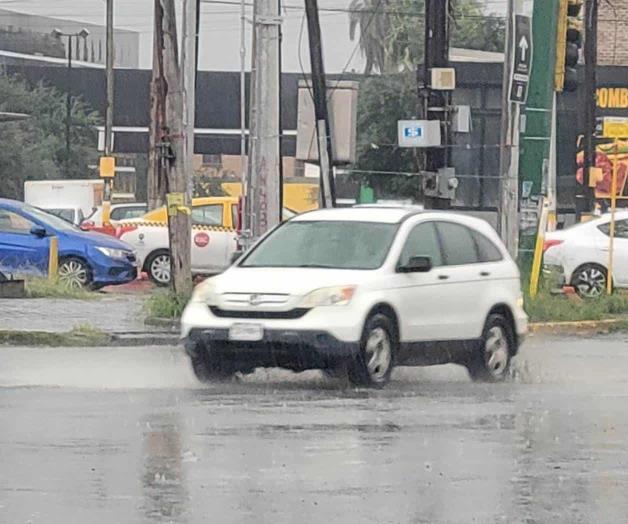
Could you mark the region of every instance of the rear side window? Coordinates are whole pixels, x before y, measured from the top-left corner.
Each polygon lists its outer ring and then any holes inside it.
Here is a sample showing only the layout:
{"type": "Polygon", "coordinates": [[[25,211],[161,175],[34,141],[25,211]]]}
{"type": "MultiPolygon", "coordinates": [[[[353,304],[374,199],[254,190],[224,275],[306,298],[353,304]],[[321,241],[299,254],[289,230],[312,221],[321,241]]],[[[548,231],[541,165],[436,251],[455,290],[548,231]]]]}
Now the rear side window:
{"type": "Polygon", "coordinates": [[[477,231],[473,231],[472,233],[477,245],[479,261],[483,263],[490,262],[497,262],[503,260],[502,254],[495,244],[485,236],[477,231]]]}
{"type": "Polygon", "coordinates": [[[436,225],[441,242],[444,256],[444,264],[449,266],[475,264],[479,262],[478,252],[472,231],[468,228],[460,224],[449,222],[438,222],[436,225]]]}
{"type": "Polygon", "coordinates": [[[193,225],[222,226],[223,224],[223,208],[222,204],[210,205],[193,207],[192,212],[192,221],[193,225]]]}
{"type": "MultiPolygon", "coordinates": [[[[622,220],[616,222],[615,227],[615,236],[618,238],[628,238],[628,220],[622,220]]],[[[610,236],[610,223],[599,226],[598,228],[604,235],[610,236]]]]}

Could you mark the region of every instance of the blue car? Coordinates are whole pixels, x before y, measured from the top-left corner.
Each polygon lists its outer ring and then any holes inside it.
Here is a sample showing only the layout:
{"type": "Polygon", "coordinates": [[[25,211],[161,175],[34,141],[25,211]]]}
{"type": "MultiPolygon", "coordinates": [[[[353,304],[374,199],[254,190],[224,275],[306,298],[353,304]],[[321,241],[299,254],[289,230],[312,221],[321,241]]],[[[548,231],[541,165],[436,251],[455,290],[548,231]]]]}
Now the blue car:
{"type": "Polygon", "coordinates": [[[50,240],[54,235],[58,240],[58,274],[61,281],[72,287],[86,287],[97,289],[105,286],[122,284],[132,281],[137,277],[136,256],[129,245],[113,237],[99,233],[82,231],[70,223],[60,218],[21,202],[0,198],[0,272],[7,274],[32,275],[46,275],[48,271],[50,244],[50,240]]]}

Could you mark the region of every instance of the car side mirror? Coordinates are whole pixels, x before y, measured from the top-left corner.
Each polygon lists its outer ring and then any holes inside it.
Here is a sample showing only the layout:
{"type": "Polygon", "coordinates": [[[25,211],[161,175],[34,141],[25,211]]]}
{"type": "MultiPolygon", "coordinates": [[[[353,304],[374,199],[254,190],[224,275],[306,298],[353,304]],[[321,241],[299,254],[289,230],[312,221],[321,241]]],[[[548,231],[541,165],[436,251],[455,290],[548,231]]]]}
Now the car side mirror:
{"type": "Polygon", "coordinates": [[[432,270],[433,266],[432,262],[431,257],[425,256],[418,256],[414,257],[411,257],[409,261],[404,265],[403,265],[398,268],[398,272],[403,273],[426,273],[432,270]]]}
{"type": "Polygon", "coordinates": [[[244,254],[244,252],[239,250],[234,252],[233,252],[231,256],[231,264],[235,264],[244,254]]]}
{"type": "Polygon", "coordinates": [[[29,232],[33,235],[39,238],[44,238],[47,234],[46,229],[43,227],[38,225],[34,225],[29,232]]]}
{"type": "Polygon", "coordinates": [[[81,222],[80,226],[79,226],[81,230],[86,231],[90,231],[93,227],[94,229],[95,224],[93,221],[87,220],[85,220],[81,222]]]}

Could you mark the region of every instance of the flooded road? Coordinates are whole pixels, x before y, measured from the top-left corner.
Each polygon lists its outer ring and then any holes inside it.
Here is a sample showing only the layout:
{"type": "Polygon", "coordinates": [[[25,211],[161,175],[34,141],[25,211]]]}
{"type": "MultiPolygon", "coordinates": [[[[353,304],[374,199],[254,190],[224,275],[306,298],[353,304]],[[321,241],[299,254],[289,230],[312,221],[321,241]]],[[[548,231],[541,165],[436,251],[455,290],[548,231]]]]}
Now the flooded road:
{"type": "Polygon", "coordinates": [[[592,338],[532,338],[518,358],[514,381],[503,385],[472,385],[464,370],[453,366],[425,369],[398,369],[390,386],[385,391],[351,390],[314,372],[297,375],[281,371],[260,372],[230,384],[201,387],[196,382],[180,349],[173,348],[67,349],[0,349],[0,523],[262,523],[326,522],[375,523],[467,523],[623,522],[628,510],[628,335],[611,335],[592,338]]]}

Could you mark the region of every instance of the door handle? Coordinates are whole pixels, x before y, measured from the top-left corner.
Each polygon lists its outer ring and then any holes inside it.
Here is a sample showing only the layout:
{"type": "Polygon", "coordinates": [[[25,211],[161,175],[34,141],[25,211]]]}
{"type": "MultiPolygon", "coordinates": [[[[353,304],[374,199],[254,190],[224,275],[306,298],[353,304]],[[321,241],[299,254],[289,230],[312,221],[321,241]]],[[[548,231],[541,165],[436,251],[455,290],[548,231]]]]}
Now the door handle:
{"type": "Polygon", "coordinates": [[[485,277],[487,277],[491,275],[491,273],[487,271],[482,271],[480,274],[480,276],[485,277]]]}
{"type": "Polygon", "coordinates": [[[441,280],[447,280],[451,277],[448,275],[446,275],[442,274],[438,276],[438,279],[441,280]]]}

